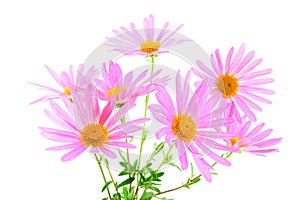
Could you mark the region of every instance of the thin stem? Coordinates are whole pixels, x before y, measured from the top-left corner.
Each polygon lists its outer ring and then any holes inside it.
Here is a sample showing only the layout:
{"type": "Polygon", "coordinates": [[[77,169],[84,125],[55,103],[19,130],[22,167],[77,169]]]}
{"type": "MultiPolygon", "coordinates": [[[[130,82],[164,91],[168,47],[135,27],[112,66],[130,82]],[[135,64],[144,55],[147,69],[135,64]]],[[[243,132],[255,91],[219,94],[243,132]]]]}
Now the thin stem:
{"type": "MultiPolygon", "coordinates": [[[[96,154],[94,154],[94,155],[96,159],[100,170],[105,184],[107,183],[107,182],[103,169],[101,165],[101,163],[96,154]]],[[[106,189],[110,200],[112,199],[109,188],[107,187],[106,189]]]]}
{"type": "MultiPolygon", "coordinates": [[[[156,195],[159,195],[175,191],[176,190],[180,189],[187,186],[192,182],[193,182],[202,176],[202,174],[199,174],[199,175],[189,181],[182,185],[168,190],[156,193],[156,195]]],[[[224,158],[227,159],[234,153],[231,152],[224,158]]],[[[215,162],[210,166],[213,167],[219,162],[215,162]]]]}
{"type": "Polygon", "coordinates": [[[108,161],[105,159],[105,165],[108,171],[111,181],[112,181],[116,191],[118,194],[118,188],[116,184],[112,175],[111,170],[110,170],[108,161]]]}
{"type": "MultiPolygon", "coordinates": [[[[127,165],[128,177],[131,178],[130,162],[129,150],[130,149],[126,148],[126,153],[127,165]]],[[[121,117],[120,121],[122,122],[120,123],[125,123],[126,120],[124,115],[123,117],[121,117]]],[[[132,185],[131,183],[129,186],[129,192],[131,191],[132,185]]],[[[126,140],[125,138],[126,143],[128,142],[127,138],[126,140]]]]}
{"type": "MultiPolygon", "coordinates": [[[[143,145],[145,141],[147,135],[146,130],[146,125],[144,122],[142,132],[142,137],[140,145],[139,154],[138,160],[137,169],[140,169],[141,159],[141,157],[143,149],[143,145]]],[[[148,108],[149,100],[150,95],[148,93],[145,98],[144,119],[145,118],[147,117],[147,112],[148,108]]],[[[150,75],[153,75],[154,71],[155,61],[154,57],[156,56],[152,54],[150,55],[151,59],[151,68],[150,75]]],[[[137,179],[136,194],[138,197],[138,190],[140,182],[140,178],[138,173],[137,175],[137,179]]]]}

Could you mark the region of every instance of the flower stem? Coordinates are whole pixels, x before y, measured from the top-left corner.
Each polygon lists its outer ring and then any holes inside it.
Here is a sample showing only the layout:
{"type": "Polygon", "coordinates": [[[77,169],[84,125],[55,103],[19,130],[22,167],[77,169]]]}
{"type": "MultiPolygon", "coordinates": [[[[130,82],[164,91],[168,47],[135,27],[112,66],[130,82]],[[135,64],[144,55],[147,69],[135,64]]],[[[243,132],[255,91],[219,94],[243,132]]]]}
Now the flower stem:
{"type": "Polygon", "coordinates": [[[108,160],[106,158],[105,161],[105,165],[108,171],[111,181],[112,181],[116,191],[118,194],[118,188],[115,182],[110,169],[109,166],[108,160]]]}
{"type": "MultiPolygon", "coordinates": [[[[131,178],[130,162],[129,150],[130,149],[126,148],[126,153],[127,165],[128,177],[131,178]]],[[[121,123],[125,123],[125,116],[124,116],[120,119],[121,123]]],[[[132,185],[130,182],[129,188],[129,192],[131,191],[132,185]]],[[[128,142],[127,138],[126,141],[125,139],[126,143],[128,142]]]]}
{"type": "MultiPolygon", "coordinates": [[[[202,174],[199,174],[199,175],[189,181],[182,185],[168,190],[156,193],[156,196],[167,193],[172,192],[176,190],[180,189],[187,186],[192,182],[193,182],[202,176],[202,174]]],[[[230,152],[230,153],[226,155],[225,159],[228,159],[233,153],[234,152],[230,152]]],[[[213,167],[219,162],[215,162],[210,166],[213,167]]]]}
{"type": "MultiPolygon", "coordinates": [[[[141,157],[143,149],[143,145],[146,139],[147,135],[146,129],[146,125],[144,122],[142,132],[142,137],[140,145],[139,154],[138,160],[137,169],[140,169],[141,159],[141,157]]],[[[149,100],[150,95],[148,93],[145,98],[144,119],[145,118],[147,117],[147,112],[148,108],[149,100]]],[[[153,75],[154,71],[155,61],[154,57],[156,56],[152,54],[150,55],[151,59],[151,68],[150,75],[153,75]]],[[[136,195],[137,195],[139,185],[140,181],[139,179],[140,179],[139,175],[137,173],[137,178],[136,195]]]]}
{"type": "MultiPolygon", "coordinates": [[[[107,182],[103,169],[101,165],[100,159],[98,158],[96,154],[94,154],[95,157],[97,162],[103,178],[105,185],[107,182]]],[[[107,186],[106,190],[107,188],[107,192],[110,200],[112,199],[109,188],[107,186]]]]}

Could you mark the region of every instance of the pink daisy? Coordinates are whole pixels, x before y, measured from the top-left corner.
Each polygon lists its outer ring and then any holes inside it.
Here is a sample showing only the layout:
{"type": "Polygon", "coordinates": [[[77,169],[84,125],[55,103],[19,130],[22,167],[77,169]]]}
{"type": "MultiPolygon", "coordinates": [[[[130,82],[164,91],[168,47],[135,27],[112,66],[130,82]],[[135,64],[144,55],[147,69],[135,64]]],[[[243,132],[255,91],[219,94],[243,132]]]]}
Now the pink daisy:
{"type": "Polygon", "coordinates": [[[128,73],[124,76],[120,67],[117,63],[110,61],[109,65],[103,64],[102,75],[103,79],[98,81],[97,85],[99,90],[97,92],[97,96],[102,100],[108,101],[110,98],[114,97],[116,102],[116,106],[120,107],[126,103],[131,98],[134,102],[137,97],[153,92],[156,88],[156,84],[166,84],[169,79],[167,76],[161,78],[156,76],[160,75],[161,70],[158,70],[152,75],[146,78],[148,70],[141,72],[135,79],[132,71],[128,73]]]}
{"type": "Polygon", "coordinates": [[[155,119],[165,126],[156,132],[156,136],[158,139],[165,135],[165,141],[170,145],[175,139],[175,147],[177,148],[181,166],[184,171],[188,166],[187,152],[191,153],[199,169],[207,181],[211,182],[211,174],[209,170],[212,168],[204,158],[205,154],[206,155],[215,161],[227,166],[231,165],[227,160],[219,156],[211,150],[229,150],[233,151],[235,149],[215,142],[219,138],[226,138],[229,136],[224,133],[216,131],[218,129],[223,126],[224,120],[219,117],[217,119],[213,119],[221,113],[215,112],[211,99],[209,97],[209,91],[207,87],[204,83],[199,86],[191,97],[189,99],[190,75],[190,71],[189,71],[184,82],[183,88],[181,85],[180,72],[177,73],[176,80],[176,109],[168,93],[164,87],[158,87],[158,91],[156,94],[156,98],[160,105],[156,104],[150,105],[149,107],[155,119]]]}
{"type": "Polygon", "coordinates": [[[245,152],[249,152],[257,155],[264,156],[265,153],[275,152],[279,152],[277,148],[270,148],[277,144],[281,142],[281,138],[265,139],[272,133],[272,129],[262,130],[265,124],[261,123],[256,126],[252,129],[250,129],[251,125],[251,121],[247,120],[246,116],[243,116],[240,124],[237,120],[235,123],[230,124],[227,128],[227,132],[233,135],[230,139],[225,139],[225,140],[229,146],[235,147],[240,149],[240,152],[244,151],[245,152]]]}
{"type": "Polygon", "coordinates": [[[120,27],[123,33],[117,30],[112,31],[119,37],[115,38],[108,38],[110,43],[109,45],[116,51],[123,53],[126,55],[149,55],[158,54],[166,52],[165,48],[186,41],[184,40],[178,40],[174,38],[174,34],[184,25],[182,24],[173,30],[168,27],[170,22],[166,22],[158,34],[154,26],[154,18],[151,14],[149,17],[144,19],[144,28],[143,30],[144,34],[137,29],[133,23],[130,24],[130,30],[124,27],[120,27]]]}
{"type": "Polygon", "coordinates": [[[45,95],[41,97],[33,102],[31,104],[42,101],[46,101],[54,99],[59,99],[63,97],[67,97],[71,99],[72,99],[72,93],[74,92],[75,88],[79,90],[79,89],[83,89],[85,87],[90,83],[93,78],[94,80],[97,73],[97,69],[93,67],[89,69],[85,74],[83,71],[83,65],[79,65],[76,75],[76,80],[75,80],[72,66],[69,67],[69,71],[68,72],[64,71],[60,73],[60,76],[56,73],[49,67],[45,66],[48,71],[58,84],[59,85],[59,89],[53,88],[46,86],[34,83],[29,83],[40,87],[38,88],[50,92],[45,95]]]}
{"type": "Polygon", "coordinates": [[[208,83],[215,90],[212,90],[212,95],[219,100],[223,100],[228,103],[233,102],[239,107],[246,116],[253,121],[256,121],[256,117],[252,110],[262,111],[261,107],[254,102],[257,101],[269,104],[271,103],[271,101],[261,96],[263,94],[270,95],[275,93],[271,90],[263,88],[260,86],[275,81],[271,78],[263,78],[262,76],[270,74],[273,69],[266,69],[258,71],[252,71],[262,62],[261,58],[250,62],[253,58],[255,53],[253,50],[244,56],[245,48],[244,43],[233,57],[234,48],[232,47],[228,53],[225,64],[222,62],[219,50],[218,48],[215,52],[215,57],[212,53],[211,57],[212,69],[211,69],[206,66],[198,59],[197,63],[203,73],[203,76],[201,76],[199,72],[194,69],[196,75],[206,78],[208,83]]]}
{"type": "MultiPolygon", "coordinates": [[[[126,143],[124,139],[132,137],[130,134],[140,130],[143,128],[138,125],[148,120],[144,118],[135,120],[121,124],[117,124],[120,118],[135,104],[131,103],[121,108],[116,114],[112,115],[112,111],[114,107],[114,103],[111,101],[100,111],[98,102],[93,95],[85,95],[75,93],[73,94],[74,102],[74,116],[71,115],[60,106],[53,101],[49,101],[53,111],[45,110],[46,115],[54,122],[64,129],[57,129],[42,127],[40,127],[43,136],[51,140],[61,143],[63,145],[48,148],[48,150],[67,150],[68,152],[62,157],[62,161],[69,161],[74,159],[87,149],[88,149],[90,153],[102,153],[106,156],[113,158],[117,157],[114,151],[119,147],[126,148],[136,148],[132,144],[126,143]]],[[[87,90],[92,91],[91,86],[87,90]]]]}

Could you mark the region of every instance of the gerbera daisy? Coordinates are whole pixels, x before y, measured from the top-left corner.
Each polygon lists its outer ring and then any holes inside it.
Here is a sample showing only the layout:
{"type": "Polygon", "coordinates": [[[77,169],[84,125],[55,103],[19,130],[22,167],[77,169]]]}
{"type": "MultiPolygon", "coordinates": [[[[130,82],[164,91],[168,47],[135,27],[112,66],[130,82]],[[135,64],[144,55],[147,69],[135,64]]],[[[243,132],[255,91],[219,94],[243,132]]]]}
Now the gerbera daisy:
{"type": "MultiPolygon", "coordinates": [[[[156,132],[156,136],[158,139],[165,135],[165,141],[170,145],[174,139],[175,141],[175,146],[177,149],[181,167],[184,171],[188,166],[187,151],[192,155],[199,169],[207,181],[211,182],[211,174],[208,170],[212,167],[204,158],[206,155],[215,161],[227,166],[230,166],[229,162],[212,151],[215,149],[228,151],[229,149],[234,152],[234,149],[216,142],[217,138],[227,138],[227,134],[215,131],[223,125],[224,119],[215,119],[214,106],[209,98],[209,91],[207,87],[204,83],[199,86],[191,97],[189,99],[189,93],[190,71],[189,71],[184,82],[183,88],[181,85],[180,72],[177,73],[176,80],[176,109],[168,93],[164,87],[158,87],[158,91],[156,94],[156,98],[160,105],[156,104],[150,105],[149,108],[155,119],[165,126],[156,132]]],[[[216,116],[220,114],[217,113],[216,116]]]]}
{"type": "Polygon", "coordinates": [[[262,130],[265,124],[261,123],[257,125],[252,129],[250,129],[251,125],[251,121],[247,120],[246,116],[243,116],[240,124],[238,121],[234,121],[236,122],[231,124],[227,126],[227,132],[233,136],[229,139],[225,139],[229,146],[232,146],[240,149],[240,151],[249,152],[257,155],[264,156],[265,153],[275,152],[279,152],[277,148],[270,148],[273,146],[281,142],[281,138],[265,139],[272,133],[272,129],[262,130]]]}
{"type": "MultiPolygon", "coordinates": [[[[134,145],[126,143],[124,139],[129,138],[131,133],[141,130],[141,126],[138,125],[148,120],[144,118],[135,120],[121,124],[117,124],[120,118],[135,104],[131,103],[121,108],[116,114],[112,115],[112,111],[114,107],[113,101],[109,101],[102,111],[100,110],[98,102],[94,96],[80,93],[73,93],[74,101],[74,116],[71,115],[51,99],[50,104],[53,111],[45,110],[46,115],[54,122],[64,129],[56,129],[43,127],[39,127],[42,131],[42,135],[49,139],[64,144],[62,145],[48,148],[48,150],[66,150],[70,151],[62,157],[62,161],[69,161],[75,158],[87,149],[88,149],[90,153],[96,153],[101,152],[105,155],[113,158],[117,156],[114,152],[117,147],[130,148],[134,148],[134,145]]],[[[91,92],[91,87],[87,89],[91,92]]]]}
{"type": "Polygon", "coordinates": [[[74,77],[73,68],[71,65],[68,72],[64,71],[60,72],[60,76],[56,73],[49,67],[45,66],[47,70],[59,85],[59,89],[53,88],[46,86],[34,83],[28,83],[38,86],[39,88],[40,89],[48,91],[49,93],[43,96],[31,103],[32,104],[41,101],[45,101],[54,99],[58,99],[62,97],[67,97],[72,100],[72,93],[74,92],[75,88],[79,90],[85,88],[91,81],[92,80],[96,78],[97,70],[94,66],[88,69],[86,73],[83,72],[83,65],[79,65],[76,75],[76,78],[74,77]]]}
{"type": "Polygon", "coordinates": [[[184,25],[182,24],[173,30],[168,27],[170,22],[166,22],[158,34],[157,30],[154,26],[154,18],[152,14],[149,17],[144,19],[144,29],[139,31],[132,22],[130,25],[130,30],[124,27],[120,27],[123,32],[116,30],[112,31],[119,37],[109,38],[108,45],[112,47],[114,51],[117,51],[125,54],[126,55],[148,55],[159,54],[165,52],[167,47],[186,41],[187,40],[179,40],[174,37],[174,34],[184,25]]]}
{"type": "MultiPolygon", "coordinates": [[[[243,43],[233,58],[234,47],[232,47],[228,53],[225,64],[222,62],[219,50],[218,48],[215,52],[215,57],[212,53],[211,58],[212,70],[206,66],[198,59],[197,63],[203,73],[202,75],[206,78],[209,85],[213,88],[212,93],[215,97],[228,103],[233,102],[239,107],[246,116],[253,121],[256,121],[256,117],[252,110],[253,109],[259,111],[263,110],[253,100],[269,104],[272,102],[260,95],[263,94],[270,95],[275,93],[271,90],[260,87],[260,85],[271,83],[275,80],[271,78],[262,78],[262,76],[270,74],[273,69],[266,69],[258,71],[252,71],[262,62],[261,58],[250,63],[254,56],[255,52],[253,51],[250,52],[244,57],[245,47],[243,43]]],[[[199,77],[201,73],[194,69],[193,70],[199,77]]]]}
{"type": "Polygon", "coordinates": [[[110,98],[114,97],[116,102],[116,106],[120,107],[126,103],[130,99],[135,100],[139,96],[151,93],[156,89],[156,85],[159,84],[163,85],[166,84],[170,77],[166,76],[161,78],[156,76],[160,75],[161,70],[158,70],[152,75],[146,78],[148,70],[146,70],[139,74],[135,79],[132,71],[128,73],[124,76],[120,67],[117,63],[110,61],[109,65],[103,64],[102,73],[102,80],[98,81],[97,85],[99,89],[97,92],[97,96],[102,100],[108,101],[110,98]]]}

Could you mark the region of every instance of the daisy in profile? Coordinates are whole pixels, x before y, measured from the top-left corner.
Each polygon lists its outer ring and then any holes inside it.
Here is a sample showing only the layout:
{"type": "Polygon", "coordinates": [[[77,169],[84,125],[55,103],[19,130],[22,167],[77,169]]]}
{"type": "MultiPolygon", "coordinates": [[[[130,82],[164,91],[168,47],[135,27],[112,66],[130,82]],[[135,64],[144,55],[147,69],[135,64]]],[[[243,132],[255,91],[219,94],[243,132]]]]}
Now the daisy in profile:
{"type": "MultiPolygon", "coordinates": [[[[117,154],[113,151],[118,147],[125,148],[136,148],[132,144],[126,143],[125,139],[131,137],[131,133],[138,131],[142,129],[139,124],[143,123],[148,119],[139,119],[121,124],[116,124],[120,119],[134,104],[130,103],[126,106],[122,107],[116,114],[112,115],[112,111],[114,107],[114,102],[110,101],[101,111],[98,102],[94,95],[82,95],[82,93],[73,93],[74,107],[74,116],[71,115],[51,99],[50,104],[53,111],[45,110],[46,115],[55,123],[61,127],[61,129],[57,129],[42,127],[40,127],[43,136],[53,141],[61,143],[61,145],[48,148],[48,150],[62,150],[69,151],[62,157],[62,161],[71,161],[82,153],[87,150],[91,153],[101,153],[108,157],[115,158],[117,154]]],[[[91,86],[87,90],[92,91],[91,86]]]]}
{"type": "Polygon", "coordinates": [[[85,88],[91,81],[92,80],[96,78],[96,74],[98,73],[97,69],[93,67],[89,68],[87,72],[85,74],[84,72],[83,65],[80,65],[74,77],[73,67],[71,65],[69,68],[68,72],[64,71],[62,71],[59,75],[55,72],[49,67],[45,66],[47,70],[57,83],[60,87],[54,88],[34,83],[29,83],[37,86],[42,90],[48,91],[48,93],[31,103],[31,104],[42,101],[46,101],[56,99],[60,99],[63,97],[67,97],[71,100],[72,99],[72,95],[75,89],[75,88],[79,90],[85,88]]]}
{"type": "Polygon", "coordinates": [[[247,120],[247,119],[244,115],[240,124],[238,121],[234,121],[236,122],[231,124],[227,127],[227,133],[233,134],[231,135],[233,136],[229,139],[225,139],[225,140],[229,146],[235,147],[240,149],[240,152],[247,152],[252,153],[256,155],[265,156],[266,153],[274,152],[278,152],[278,150],[279,149],[272,147],[281,142],[281,138],[277,138],[267,139],[270,135],[272,133],[272,129],[263,130],[263,128],[265,124],[261,123],[257,125],[252,129],[250,129],[251,125],[251,121],[247,120]]]}
{"type": "Polygon", "coordinates": [[[235,149],[218,143],[215,141],[220,138],[227,138],[228,134],[215,131],[222,126],[224,119],[214,119],[214,106],[209,98],[209,91],[207,87],[204,83],[200,84],[192,96],[189,99],[190,75],[190,70],[185,79],[183,87],[182,88],[180,72],[177,73],[176,80],[176,103],[174,103],[167,91],[164,87],[158,87],[158,91],[156,94],[156,98],[159,104],[153,104],[148,107],[155,119],[161,123],[164,126],[156,132],[156,136],[158,139],[165,135],[165,141],[170,145],[174,141],[177,149],[181,167],[184,171],[188,166],[188,160],[187,153],[190,153],[195,161],[198,168],[207,181],[211,182],[211,174],[209,170],[213,167],[205,160],[205,156],[209,157],[213,160],[224,165],[228,166],[231,164],[227,160],[217,155],[213,150],[235,151],[235,149]]]}
{"type": "Polygon", "coordinates": [[[198,59],[197,63],[202,73],[194,69],[195,74],[201,77],[205,77],[209,85],[214,89],[212,93],[217,99],[225,101],[227,103],[233,102],[247,117],[253,121],[256,121],[256,117],[252,110],[262,111],[261,107],[256,102],[260,102],[268,104],[272,102],[261,95],[270,95],[275,93],[272,90],[264,88],[261,85],[272,83],[274,79],[264,77],[272,72],[272,69],[267,69],[256,71],[253,70],[262,62],[262,59],[257,59],[251,62],[253,59],[255,52],[251,51],[244,56],[245,50],[245,46],[244,43],[233,57],[234,47],[231,48],[227,55],[226,61],[222,62],[219,49],[215,50],[215,55],[211,54],[211,59],[212,69],[209,68],[198,59]]]}
{"type": "Polygon", "coordinates": [[[97,95],[99,99],[107,101],[113,97],[116,102],[116,106],[120,107],[126,103],[130,98],[134,101],[138,96],[142,96],[148,94],[152,92],[156,89],[157,84],[165,85],[170,78],[167,76],[159,78],[158,76],[162,70],[158,70],[152,75],[146,78],[148,70],[141,72],[135,79],[132,71],[128,73],[124,76],[120,67],[117,63],[110,61],[108,65],[103,64],[102,73],[102,79],[97,82],[98,92],[97,90],[97,95]]]}
{"type": "Polygon", "coordinates": [[[165,48],[186,41],[184,40],[179,40],[174,37],[174,34],[184,25],[182,24],[180,25],[173,30],[169,27],[169,22],[166,22],[158,33],[154,25],[154,19],[153,15],[148,16],[150,17],[144,19],[144,28],[141,30],[137,29],[133,23],[130,24],[130,30],[124,27],[120,27],[122,31],[114,30],[113,31],[118,37],[109,38],[108,45],[112,47],[114,51],[117,51],[126,55],[156,55],[161,53],[166,52],[165,48]]]}

